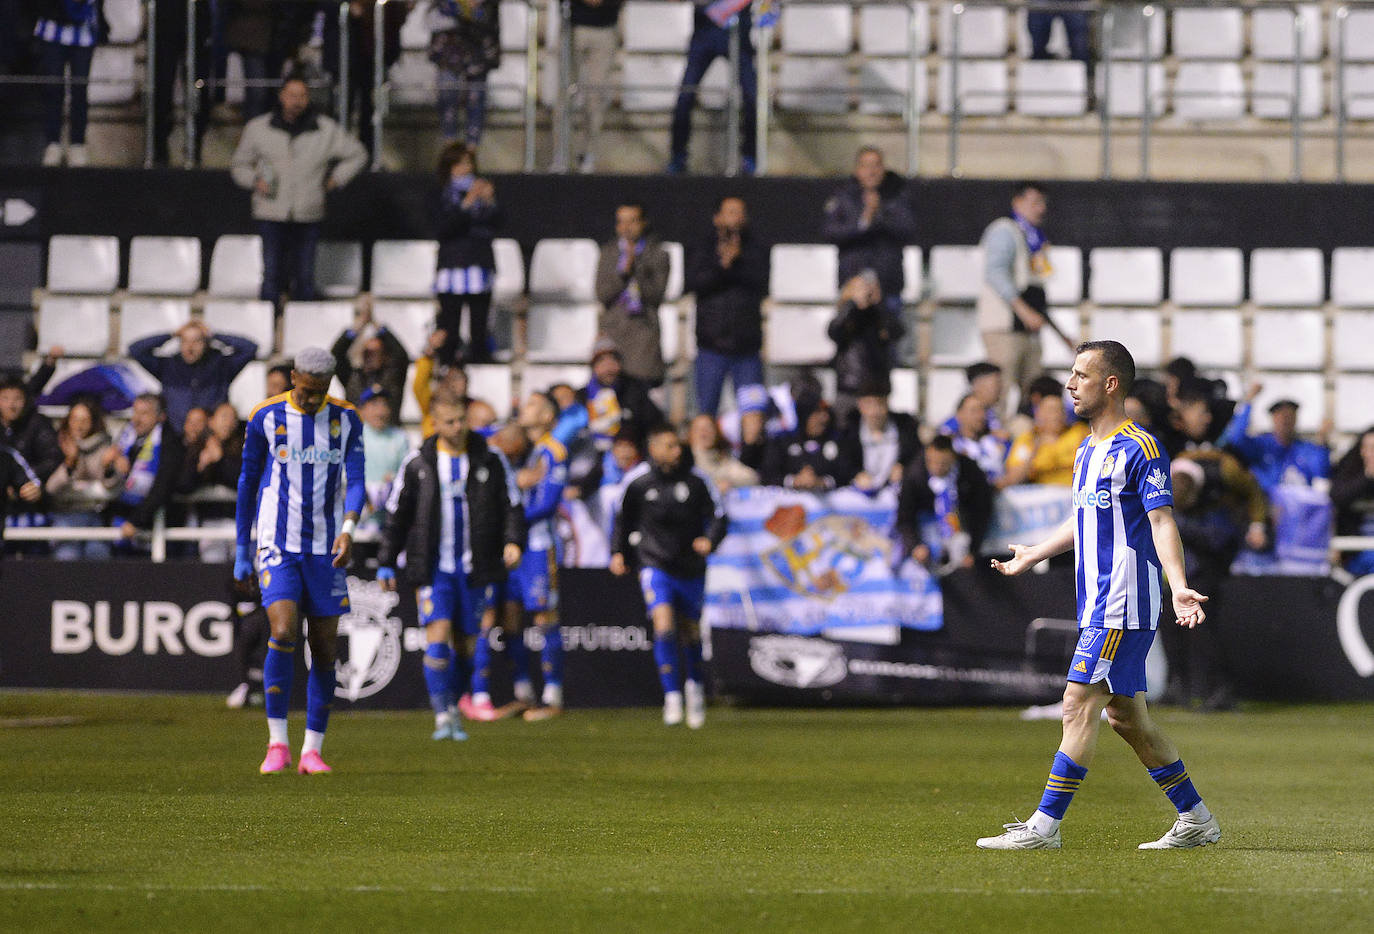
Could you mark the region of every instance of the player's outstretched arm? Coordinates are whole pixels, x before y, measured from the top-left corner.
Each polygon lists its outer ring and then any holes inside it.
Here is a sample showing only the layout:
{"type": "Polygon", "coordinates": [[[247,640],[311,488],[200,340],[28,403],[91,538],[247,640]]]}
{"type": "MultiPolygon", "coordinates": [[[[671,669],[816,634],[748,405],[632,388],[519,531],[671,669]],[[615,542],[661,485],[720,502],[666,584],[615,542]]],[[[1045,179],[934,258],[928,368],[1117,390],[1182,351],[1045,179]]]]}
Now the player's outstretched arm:
{"type": "Polygon", "coordinates": [[[1153,541],[1162,567],[1171,586],[1173,605],[1178,625],[1192,629],[1206,619],[1202,606],[1209,598],[1188,587],[1184,565],[1183,548],[1179,532],[1170,507],[1160,507],[1149,511],[1153,541]]]}
{"type": "Polygon", "coordinates": [[[1005,562],[993,559],[991,563],[992,567],[1007,576],[1016,576],[1030,569],[1042,561],[1067,551],[1073,548],[1075,517],[1071,514],[1050,536],[1035,546],[1011,544],[1013,558],[1005,562]]]}
{"type": "Polygon", "coordinates": [[[244,580],[253,573],[251,546],[253,527],[256,516],[258,492],[266,466],[267,446],[262,427],[261,415],[256,413],[250,419],[246,431],[237,491],[236,512],[236,542],[234,576],[236,580],[244,580]]]}

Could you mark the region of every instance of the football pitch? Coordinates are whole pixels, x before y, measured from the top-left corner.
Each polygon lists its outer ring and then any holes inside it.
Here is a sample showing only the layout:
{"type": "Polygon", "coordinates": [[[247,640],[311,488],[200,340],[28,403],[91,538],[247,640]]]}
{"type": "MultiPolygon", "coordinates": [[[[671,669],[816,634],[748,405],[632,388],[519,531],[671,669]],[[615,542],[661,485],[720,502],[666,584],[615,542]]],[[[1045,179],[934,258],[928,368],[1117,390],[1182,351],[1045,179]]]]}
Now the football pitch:
{"type": "MultiPolygon", "coordinates": [[[[1166,709],[1159,713],[1226,834],[1219,845],[1192,851],[1138,852],[1135,845],[1163,834],[1173,811],[1122,742],[1108,732],[1064,826],[1063,851],[982,852],[972,842],[1033,811],[1058,739],[1058,723],[1024,723],[1009,709],[786,710],[713,708],[704,731],[663,728],[656,710],[572,712],[553,722],[472,724],[468,743],[432,742],[427,712],[337,714],[324,752],[336,773],[319,777],[257,775],[266,735],[260,712],[228,711],[219,697],[0,693],[0,930],[577,932],[950,931],[1368,932],[1374,929],[1374,728],[1369,705],[1251,706],[1242,713],[1204,716],[1166,709]]],[[[295,714],[292,745],[298,746],[304,717],[295,714]]]]}

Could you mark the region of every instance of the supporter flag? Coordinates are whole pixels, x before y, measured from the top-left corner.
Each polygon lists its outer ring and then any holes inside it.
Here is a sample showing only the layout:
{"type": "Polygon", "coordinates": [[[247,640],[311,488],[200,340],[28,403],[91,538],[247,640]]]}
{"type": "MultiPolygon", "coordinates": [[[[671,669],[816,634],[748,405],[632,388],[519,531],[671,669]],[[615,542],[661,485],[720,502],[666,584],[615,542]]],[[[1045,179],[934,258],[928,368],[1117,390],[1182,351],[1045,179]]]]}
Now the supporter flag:
{"type": "Polygon", "coordinates": [[[706,7],[705,14],[718,26],[724,28],[728,22],[743,10],[749,7],[752,0],[717,0],[706,7]]]}
{"type": "Polygon", "coordinates": [[[39,405],[66,406],[81,396],[96,396],[102,408],[108,412],[130,409],[135,398],[142,393],[159,391],[160,387],[157,381],[140,368],[128,363],[101,364],[79,371],[64,379],[38,400],[39,405]]]}

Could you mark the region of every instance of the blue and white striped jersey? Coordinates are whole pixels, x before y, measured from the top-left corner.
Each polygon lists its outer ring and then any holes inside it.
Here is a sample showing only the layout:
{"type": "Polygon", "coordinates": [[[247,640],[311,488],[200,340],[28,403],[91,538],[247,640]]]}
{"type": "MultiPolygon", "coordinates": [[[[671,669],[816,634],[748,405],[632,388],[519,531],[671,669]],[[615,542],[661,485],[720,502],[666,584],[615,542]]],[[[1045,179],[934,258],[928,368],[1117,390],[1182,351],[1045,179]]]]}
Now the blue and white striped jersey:
{"type": "Polygon", "coordinates": [[[1173,503],[1169,460],[1154,437],[1128,420],[1106,438],[1095,443],[1091,435],[1077,448],[1073,476],[1073,497],[1075,512],[1075,548],[1077,556],[1077,605],[1079,625],[1115,629],[1155,629],[1160,614],[1162,575],[1147,512],[1173,503]]]}
{"type": "Polygon", "coordinates": [[[441,441],[437,446],[437,457],[439,488],[440,525],[437,570],[444,573],[471,572],[472,562],[469,537],[467,533],[469,519],[466,493],[469,465],[467,454],[453,454],[441,441]]]}
{"type": "Polygon", "coordinates": [[[248,544],[256,522],[258,550],[274,548],[283,553],[329,555],[346,512],[360,512],[365,501],[365,462],[360,419],[351,404],[329,396],[315,414],[302,411],[291,402],[289,392],[264,401],[252,413],[247,427],[238,493],[237,540],[240,547],[248,544]]]}
{"type": "Polygon", "coordinates": [[[525,493],[525,513],[528,524],[528,550],[533,551],[545,551],[554,547],[558,538],[557,527],[558,509],[561,504],[568,474],[568,452],[565,446],[547,433],[534,447],[526,461],[527,468],[543,464],[544,474],[541,480],[525,493]]]}

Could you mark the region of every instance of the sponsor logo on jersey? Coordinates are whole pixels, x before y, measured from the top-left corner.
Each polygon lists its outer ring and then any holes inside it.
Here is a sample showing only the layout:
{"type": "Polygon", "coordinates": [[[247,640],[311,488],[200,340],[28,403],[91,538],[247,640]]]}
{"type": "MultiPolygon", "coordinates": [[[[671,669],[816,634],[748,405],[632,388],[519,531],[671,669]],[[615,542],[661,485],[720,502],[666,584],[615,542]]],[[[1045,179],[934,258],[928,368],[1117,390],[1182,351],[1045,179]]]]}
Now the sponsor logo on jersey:
{"type": "Polygon", "coordinates": [[[278,462],[284,464],[290,463],[311,464],[328,464],[337,465],[342,463],[343,457],[343,450],[318,447],[313,445],[302,448],[294,445],[280,444],[275,450],[275,457],[278,462]]]}
{"type": "Polygon", "coordinates": [[[1076,508],[1087,508],[1110,509],[1112,505],[1110,490],[1079,490],[1074,493],[1073,501],[1076,508]]]}

